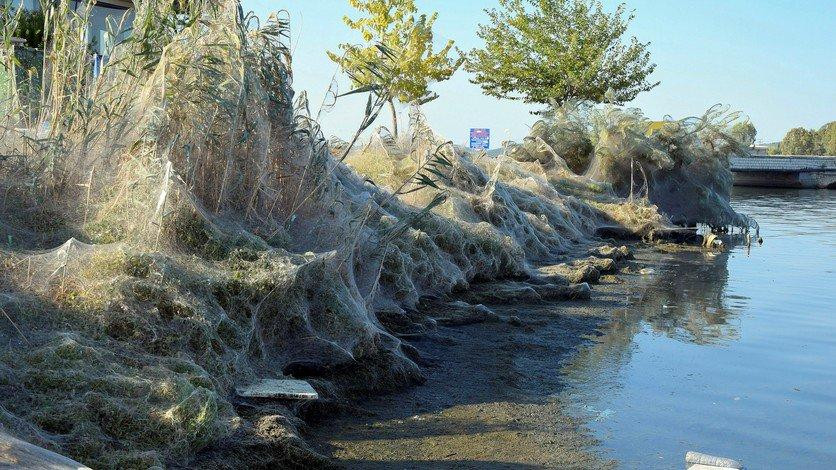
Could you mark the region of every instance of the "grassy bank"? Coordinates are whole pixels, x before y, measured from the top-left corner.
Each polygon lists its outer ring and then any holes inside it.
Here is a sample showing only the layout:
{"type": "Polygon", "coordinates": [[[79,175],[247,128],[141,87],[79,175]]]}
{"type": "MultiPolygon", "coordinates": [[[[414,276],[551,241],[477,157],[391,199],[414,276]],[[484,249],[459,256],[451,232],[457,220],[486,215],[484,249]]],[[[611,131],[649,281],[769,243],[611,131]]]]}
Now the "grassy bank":
{"type": "MultiPolygon", "coordinates": [[[[308,115],[304,95],[294,99],[287,23],[280,14],[260,24],[234,1],[194,1],[175,13],[171,1],[153,0],[138,4],[132,36],[115,46],[109,63],[97,79],[89,75],[85,16],[59,9],[49,16],[43,74],[18,88],[2,118],[0,149],[2,272],[0,279],[0,423],[5,431],[98,468],[141,468],[184,465],[269,467],[323,462],[298,437],[298,411],[274,404],[255,407],[237,402],[232,389],[261,377],[307,377],[324,398],[321,409],[352,396],[394,390],[423,380],[413,349],[392,334],[393,325],[419,325],[422,320],[414,314],[421,300],[466,290],[474,282],[510,278],[536,280],[540,293],[555,292],[569,282],[556,276],[546,281],[531,267],[534,262],[554,259],[594,240],[599,227],[618,226],[640,238],[668,225],[678,211],[659,212],[656,182],[675,175],[678,187],[693,188],[694,196],[669,196],[693,210],[684,220],[723,225],[746,225],[728,206],[722,150],[705,145],[716,128],[710,117],[697,123],[673,121],[654,137],[641,130],[647,121],[611,110],[582,124],[597,132],[587,174],[574,173],[555,150],[554,134],[535,135],[496,158],[455,147],[432,133],[416,108],[408,138],[399,143],[377,136],[338,162],[317,123],[308,115]],[[631,161],[651,176],[625,193],[622,166],[631,161]]],[[[545,130],[567,125],[563,117],[542,122],[545,130]]]]}

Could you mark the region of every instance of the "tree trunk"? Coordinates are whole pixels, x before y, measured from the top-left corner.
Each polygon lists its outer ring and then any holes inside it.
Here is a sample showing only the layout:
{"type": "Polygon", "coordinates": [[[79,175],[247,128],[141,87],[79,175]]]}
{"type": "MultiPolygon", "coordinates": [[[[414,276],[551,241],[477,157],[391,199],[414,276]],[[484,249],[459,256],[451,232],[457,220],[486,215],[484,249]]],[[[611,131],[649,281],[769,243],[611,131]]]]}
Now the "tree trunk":
{"type": "Polygon", "coordinates": [[[388,101],[390,108],[392,119],[392,134],[397,142],[398,136],[398,127],[397,116],[393,98],[390,98],[388,101]]]}

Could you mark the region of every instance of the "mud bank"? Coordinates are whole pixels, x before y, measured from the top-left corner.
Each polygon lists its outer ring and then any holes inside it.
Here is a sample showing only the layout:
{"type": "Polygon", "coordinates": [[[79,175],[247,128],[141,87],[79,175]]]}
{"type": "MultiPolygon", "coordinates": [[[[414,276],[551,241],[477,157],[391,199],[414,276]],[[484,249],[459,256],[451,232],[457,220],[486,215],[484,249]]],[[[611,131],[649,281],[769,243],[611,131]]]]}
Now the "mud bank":
{"type": "MultiPolygon", "coordinates": [[[[352,409],[314,422],[305,434],[317,451],[332,458],[333,463],[351,468],[613,468],[616,462],[603,459],[596,452],[597,441],[589,435],[582,423],[568,415],[558,396],[564,385],[560,375],[561,366],[608,323],[614,310],[622,308],[641,297],[650,276],[639,273],[644,268],[652,268],[662,262],[662,250],[689,249],[670,246],[665,248],[634,245],[636,260],[618,260],[613,271],[601,275],[599,284],[594,286],[590,300],[536,301],[485,305],[497,315],[467,325],[439,326],[432,331],[405,339],[421,354],[426,383],[406,390],[355,402],[352,409]]],[[[449,318],[450,312],[430,309],[424,312],[433,318],[449,318]]]]}

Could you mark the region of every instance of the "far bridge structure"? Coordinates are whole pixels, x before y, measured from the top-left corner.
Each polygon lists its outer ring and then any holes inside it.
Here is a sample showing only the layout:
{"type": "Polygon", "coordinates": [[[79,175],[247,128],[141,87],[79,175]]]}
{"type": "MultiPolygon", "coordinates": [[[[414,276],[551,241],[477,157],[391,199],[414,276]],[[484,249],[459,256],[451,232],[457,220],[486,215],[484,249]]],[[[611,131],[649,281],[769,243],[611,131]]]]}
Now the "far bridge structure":
{"type": "Polygon", "coordinates": [[[730,157],[731,170],[734,175],[734,185],[740,186],[822,189],[827,188],[836,190],[836,156],[779,155],[767,156],[730,157]]]}

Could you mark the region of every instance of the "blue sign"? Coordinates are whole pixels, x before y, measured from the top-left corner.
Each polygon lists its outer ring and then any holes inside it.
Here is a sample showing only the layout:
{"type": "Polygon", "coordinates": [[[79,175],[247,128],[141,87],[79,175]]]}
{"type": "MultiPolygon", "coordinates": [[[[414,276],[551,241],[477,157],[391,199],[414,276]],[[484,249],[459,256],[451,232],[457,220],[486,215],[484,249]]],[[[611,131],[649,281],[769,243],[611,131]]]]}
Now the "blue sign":
{"type": "Polygon", "coordinates": [[[470,149],[481,149],[488,150],[490,147],[490,129],[484,128],[470,128],[470,149]]]}

